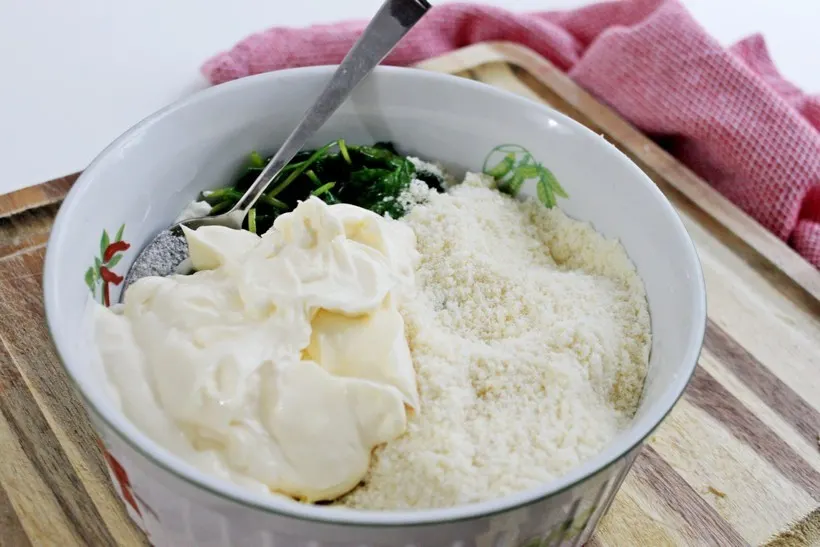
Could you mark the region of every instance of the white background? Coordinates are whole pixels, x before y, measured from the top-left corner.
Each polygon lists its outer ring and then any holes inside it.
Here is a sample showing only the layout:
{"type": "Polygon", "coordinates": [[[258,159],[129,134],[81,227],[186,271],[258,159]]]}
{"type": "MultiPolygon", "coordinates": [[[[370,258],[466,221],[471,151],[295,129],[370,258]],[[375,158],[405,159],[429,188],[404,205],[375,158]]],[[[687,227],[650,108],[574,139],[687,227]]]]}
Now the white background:
{"type": "MultiPolygon", "coordinates": [[[[229,48],[247,34],[273,26],[297,26],[348,19],[365,19],[374,12],[382,0],[86,0],[0,0],[0,133],[0,194],[80,170],[118,134],[156,109],[207,85],[198,70],[202,62],[213,54],[229,48]]],[[[784,75],[808,91],[820,93],[820,0],[682,0],[704,27],[726,45],[754,32],[763,32],[775,61],[784,75]]],[[[515,11],[564,9],[589,4],[590,0],[485,0],[515,11]]]]}

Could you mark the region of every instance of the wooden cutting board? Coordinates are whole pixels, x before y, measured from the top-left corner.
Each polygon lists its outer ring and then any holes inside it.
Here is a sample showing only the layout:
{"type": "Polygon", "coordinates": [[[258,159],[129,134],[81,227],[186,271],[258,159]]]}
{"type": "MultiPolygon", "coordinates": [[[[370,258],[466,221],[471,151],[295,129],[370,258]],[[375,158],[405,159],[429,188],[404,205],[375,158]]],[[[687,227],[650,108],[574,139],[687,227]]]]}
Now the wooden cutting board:
{"type": "MultiPolygon", "coordinates": [[[[528,49],[508,43],[486,43],[423,62],[419,68],[456,74],[500,87],[550,105],[600,133],[631,157],[658,185],[676,207],[697,246],[707,282],[709,324],[699,368],[680,403],[650,439],[590,544],[595,546],[732,545],[820,545],[820,273],[610,109],[578,87],[551,64],[528,49]]],[[[68,177],[0,197],[0,480],[0,545],[145,545],[145,540],[129,521],[112,488],[91,427],[62,370],[46,332],[41,294],[41,274],[46,238],[59,203],[76,177],[68,177]]]]}

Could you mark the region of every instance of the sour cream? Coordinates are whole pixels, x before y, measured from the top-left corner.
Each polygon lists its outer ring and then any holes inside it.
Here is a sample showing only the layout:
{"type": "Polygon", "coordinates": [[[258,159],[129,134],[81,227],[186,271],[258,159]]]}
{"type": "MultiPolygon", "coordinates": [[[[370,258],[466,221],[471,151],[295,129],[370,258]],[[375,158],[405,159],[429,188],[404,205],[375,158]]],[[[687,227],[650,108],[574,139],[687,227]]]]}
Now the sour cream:
{"type": "Polygon", "coordinates": [[[418,259],[413,231],[400,223],[348,204],[328,205],[313,196],[290,213],[278,217],[272,229],[263,236],[221,227],[207,227],[185,232],[195,275],[142,278],[127,289],[123,305],[109,310],[99,305],[95,319],[95,338],[103,366],[124,414],[158,443],[204,471],[252,488],[279,493],[309,502],[336,498],[354,488],[367,472],[373,448],[405,433],[408,408],[418,410],[419,401],[414,370],[397,306],[414,291],[414,269],[418,259]]]}

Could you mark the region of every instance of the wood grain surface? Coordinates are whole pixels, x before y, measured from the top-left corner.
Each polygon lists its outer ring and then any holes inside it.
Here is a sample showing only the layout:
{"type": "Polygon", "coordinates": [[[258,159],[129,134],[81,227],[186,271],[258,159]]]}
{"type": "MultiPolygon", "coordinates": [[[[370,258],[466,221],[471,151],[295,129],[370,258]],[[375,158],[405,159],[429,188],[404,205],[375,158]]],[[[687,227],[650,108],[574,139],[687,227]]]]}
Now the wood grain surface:
{"type": "MultiPolygon", "coordinates": [[[[421,63],[420,67],[474,79],[547,103],[600,133],[631,157],[656,182],[677,209],[697,246],[706,279],[709,321],[698,369],[679,404],[650,438],[589,546],[731,546],[740,545],[801,546],[820,545],[820,273],[641,133],[530,50],[510,44],[488,42],[421,63]]],[[[0,545],[146,545],[145,540],[129,520],[113,490],[91,427],[63,372],[46,332],[41,293],[41,273],[47,235],[58,204],[74,180],[70,177],[0,197],[0,481],[0,545]]]]}

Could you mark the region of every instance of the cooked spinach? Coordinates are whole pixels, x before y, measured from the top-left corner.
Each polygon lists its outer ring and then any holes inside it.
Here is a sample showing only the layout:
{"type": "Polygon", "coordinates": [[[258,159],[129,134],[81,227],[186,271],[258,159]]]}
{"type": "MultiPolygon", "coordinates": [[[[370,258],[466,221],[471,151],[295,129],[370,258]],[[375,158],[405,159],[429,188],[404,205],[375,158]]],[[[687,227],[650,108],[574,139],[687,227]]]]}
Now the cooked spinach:
{"type": "MultiPolygon", "coordinates": [[[[268,230],[279,215],[293,210],[302,201],[313,195],[329,204],[344,202],[366,208],[381,215],[388,214],[395,219],[406,213],[398,198],[416,177],[432,188],[442,192],[444,182],[438,174],[425,170],[417,170],[413,163],[399,154],[391,142],[380,142],[370,146],[350,145],[340,139],[315,150],[300,151],[282,171],[255,205],[253,212],[246,217],[244,227],[260,234],[268,230]]],[[[204,193],[202,198],[211,205],[211,215],[227,211],[234,206],[273,157],[264,158],[256,152],[252,152],[241,172],[232,186],[204,193]]]]}

